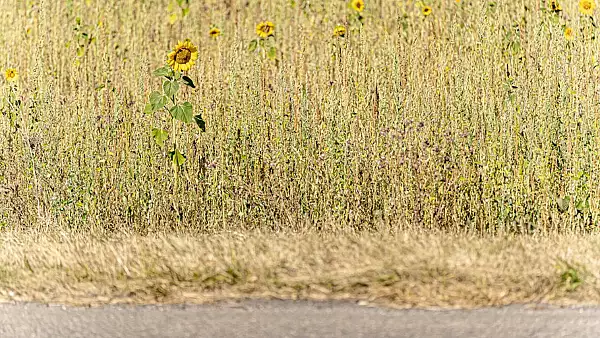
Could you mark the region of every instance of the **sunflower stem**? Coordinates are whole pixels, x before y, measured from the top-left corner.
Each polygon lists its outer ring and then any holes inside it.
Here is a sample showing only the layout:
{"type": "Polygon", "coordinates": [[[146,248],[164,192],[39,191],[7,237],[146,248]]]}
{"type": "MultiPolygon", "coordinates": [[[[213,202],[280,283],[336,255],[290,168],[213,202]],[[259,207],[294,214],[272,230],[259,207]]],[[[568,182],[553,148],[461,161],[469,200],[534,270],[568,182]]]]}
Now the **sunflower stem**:
{"type": "MultiPolygon", "coordinates": [[[[177,217],[177,223],[179,224],[181,221],[180,213],[177,201],[178,197],[177,193],[178,193],[179,168],[178,163],[175,163],[172,158],[173,172],[173,176],[174,180],[173,185],[173,200],[172,198],[173,207],[176,213],[177,217]]],[[[172,124],[173,142],[173,146],[174,154],[178,149],[177,139],[176,120],[173,118],[171,118],[172,124]]]]}

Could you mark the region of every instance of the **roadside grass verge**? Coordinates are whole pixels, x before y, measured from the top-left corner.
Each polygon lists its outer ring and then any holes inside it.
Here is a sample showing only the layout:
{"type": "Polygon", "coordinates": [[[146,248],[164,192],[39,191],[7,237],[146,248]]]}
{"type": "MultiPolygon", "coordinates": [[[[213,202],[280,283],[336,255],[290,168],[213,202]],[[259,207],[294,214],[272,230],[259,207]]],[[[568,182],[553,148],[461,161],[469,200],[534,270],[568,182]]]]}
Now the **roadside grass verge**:
{"type": "Polygon", "coordinates": [[[200,303],[243,298],[307,299],[350,299],[372,304],[399,307],[472,307],[502,305],[517,303],[594,304],[600,301],[599,272],[600,235],[580,236],[561,235],[541,237],[519,236],[486,238],[444,233],[354,234],[284,234],[234,233],[206,236],[187,236],[171,235],[154,237],[126,236],[110,239],[67,236],[35,236],[18,233],[2,234],[0,252],[0,298],[4,301],[33,301],[79,305],[93,305],[115,303],[200,303]]]}

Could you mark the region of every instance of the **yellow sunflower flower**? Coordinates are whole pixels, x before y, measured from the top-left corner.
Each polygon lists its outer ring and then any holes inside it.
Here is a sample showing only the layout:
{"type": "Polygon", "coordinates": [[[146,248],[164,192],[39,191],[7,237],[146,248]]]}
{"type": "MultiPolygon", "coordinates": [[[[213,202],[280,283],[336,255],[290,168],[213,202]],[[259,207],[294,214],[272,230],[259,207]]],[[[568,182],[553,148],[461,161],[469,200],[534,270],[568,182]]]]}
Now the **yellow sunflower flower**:
{"type": "Polygon", "coordinates": [[[209,36],[213,38],[216,38],[220,36],[221,32],[221,30],[220,29],[216,27],[212,27],[209,31],[209,36]]]}
{"type": "Polygon", "coordinates": [[[566,40],[571,41],[574,39],[575,35],[575,34],[574,30],[570,27],[565,27],[564,32],[564,36],[566,40]]]}
{"type": "Polygon", "coordinates": [[[596,5],[595,0],[580,0],[579,3],[579,10],[582,14],[590,16],[594,14],[594,12],[596,5]]]}
{"type": "Polygon", "coordinates": [[[563,10],[560,4],[557,0],[550,0],[548,3],[548,7],[550,10],[551,11],[557,13],[563,10]]]}
{"type": "Polygon", "coordinates": [[[9,68],[5,70],[5,78],[7,82],[13,82],[17,81],[19,76],[17,70],[13,68],[9,68]]]}
{"type": "Polygon", "coordinates": [[[179,41],[172,51],[168,54],[167,59],[168,65],[172,67],[176,71],[187,71],[191,69],[195,62],[198,58],[198,51],[197,47],[192,44],[190,40],[183,41],[179,41]]]}
{"type": "Polygon", "coordinates": [[[339,37],[345,37],[347,31],[345,26],[341,25],[339,25],[334,28],[334,36],[339,37]]]}
{"type": "Polygon", "coordinates": [[[259,37],[264,39],[274,35],[275,31],[275,26],[273,22],[269,21],[263,21],[265,22],[260,22],[256,27],[256,32],[259,37]]]}
{"type": "Polygon", "coordinates": [[[351,5],[351,6],[354,10],[358,12],[362,12],[364,10],[365,6],[364,0],[352,0],[351,5]]]}
{"type": "Polygon", "coordinates": [[[432,14],[432,7],[426,5],[424,6],[423,6],[421,11],[424,16],[428,16],[432,14]]]}

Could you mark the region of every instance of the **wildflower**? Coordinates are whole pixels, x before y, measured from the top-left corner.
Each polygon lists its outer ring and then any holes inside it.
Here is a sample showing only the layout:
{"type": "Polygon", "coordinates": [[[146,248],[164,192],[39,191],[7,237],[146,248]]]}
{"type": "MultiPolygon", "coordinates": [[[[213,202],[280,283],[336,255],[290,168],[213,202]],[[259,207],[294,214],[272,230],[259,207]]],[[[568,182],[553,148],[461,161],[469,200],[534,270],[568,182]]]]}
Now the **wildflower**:
{"type": "Polygon", "coordinates": [[[594,14],[594,12],[596,5],[595,0],[580,0],[579,3],[579,10],[582,14],[590,16],[594,14]]]}
{"type": "Polygon", "coordinates": [[[432,8],[429,6],[426,5],[422,7],[422,13],[424,16],[428,16],[432,14],[432,8]]]}
{"type": "Polygon", "coordinates": [[[351,6],[354,10],[358,12],[362,12],[364,10],[365,6],[364,0],[352,0],[351,5],[351,6]]]}
{"type": "Polygon", "coordinates": [[[170,25],[174,25],[177,22],[178,18],[176,13],[174,13],[170,15],[169,14],[168,21],[170,25]]]}
{"type": "Polygon", "coordinates": [[[571,41],[574,39],[575,34],[574,30],[570,27],[566,27],[564,30],[564,36],[566,40],[571,41]]]}
{"type": "Polygon", "coordinates": [[[339,37],[345,37],[346,33],[346,27],[342,25],[339,25],[334,28],[334,36],[339,37]]]}
{"type": "Polygon", "coordinates": [[[562,8],[560,4],[557,0],[550,0],[548,4],[549,10],[555,13],[562,11],[562,8]]]}
{"type": "Polygon", "coordinates": [[[217,38],[221,34],[221,30],[220,29],[216,27],[212,27],[209,31],[209,36],[213,38],[217,38]]]}
{"type": "Polygon", "coordinates": [[[198,58],[198,51],[197,47],[192,44],[190,40],[186,40],[184,41],[179,41],[173,50],[168,54],[167,59],[167,63],[176,71],[186,71],[190,69],[195,63],[198,58]]]}
{"type": "Polygon", "coordinates": [[[9,68],[5,70],[5,78],[7,82],[13,82],[17,81],[19,76],[17,70],[13,68],[9,68]]]}
{"type": "Polygon", "coordinates": [[[263,21],[265,22],[260,22],[256,27],[256,31],[257,35],[261,38],[267,38],[274,35],[275,31],[275,26],[273,22],[269,21],[263,21]]]}

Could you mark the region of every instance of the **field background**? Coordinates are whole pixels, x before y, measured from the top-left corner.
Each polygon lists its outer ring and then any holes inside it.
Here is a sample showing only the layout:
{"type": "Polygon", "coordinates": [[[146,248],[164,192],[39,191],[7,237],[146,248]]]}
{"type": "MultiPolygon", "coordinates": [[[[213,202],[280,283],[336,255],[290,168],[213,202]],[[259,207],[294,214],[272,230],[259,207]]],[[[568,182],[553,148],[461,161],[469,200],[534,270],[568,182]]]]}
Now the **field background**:
{"type": "Polygon", "coordinates": [[[170,15],[177,10],[168,0],[0,1],[0,69],[16,68],[20,76],[17,84],[1,81],[0,150],[0,300],[29,300],[79,303],[208,301],[232,297],[347,298],[403,306],[475,306],[530,302],[599,302],[598,250],[599,182],[600,121],[598,111],[600,80],[597,19],[579,14],[576,1],[563,1],[561,14],[549,12],[545,1],[427,1],[434,11],[426,18],[415,1],[367,0],[361,24],[346,0],[190,1],[189,14],[171,24],[170,15]],[[206,133],[193,124],[180,127],[180,148],[188,158],[176,180],[168,157],[169,145],[157,146],[151,136],[152,127],[172,129],[165,114],[144,115],[148,95],[162,84],[151,72],[162,65],[169,50],[186,37],[199,46],[199,63],[188,73],[198,86],[182,94],[206,120],[206,133]],[[277,61],[247,50],[258,22],[270,19],[276,26],[277,61]],[[347,25],[346,38],[332,37],[337,24],[347,25]],[[223,32],[215,41],[207,33],[213,24],[223,32]],[[572,41],[563,34],[567,26],[575,31],[572,41]]]}
{"type": "Polygon", "coordinates": [[[14,67],[20,72],[18,95],[23,103],[19,109],[4,108],[0,123],[0,225],[10,229],[91,231],[97,233],[124,231],[142,234],[179,230],[208,233],[235,230],[440,229],[489,233],[519,233],[592,230],[598,226],[599,166],[598,78],[599,32],[589,17],[579,15],[575,1],[564,2],[561,15],[546,11],[544,1],[429,1],[434,14],[424,17],[415,1],[367,1],[362,27],[346,1],[190,1],[190,15],[170,25],[168,0],[0,1],[0,5],[3,27],[0,36],[3,68],[14,67]],[[183,94],[206,119],[206,133],[191,124],[182,129],[181,148],[188,157],[176,190],[167,149],[154,144],[150,134],[151,127],[170,128],[163,115],[143,115],[149,93],[162,85],[150,72],[162,65],[169,49],[186,37],[199,46],[199,62],[190,72],[198,87],[183,94]],[[255,25],[264,19],[276,23],[277,62],[248,51],[248,43],[255,38],[255,25]],[[336,40],[331,34],[338,23],[348,25],[348,37],[336,40]],[[562,34],[565,24],[576,30],[575,39],[569,43],[562,34]],[[215,41],[207,33],[213,23],[223,31],[215,41]],[[10,112],[16,113],[17,128],[10,126],[10,112]]]}

